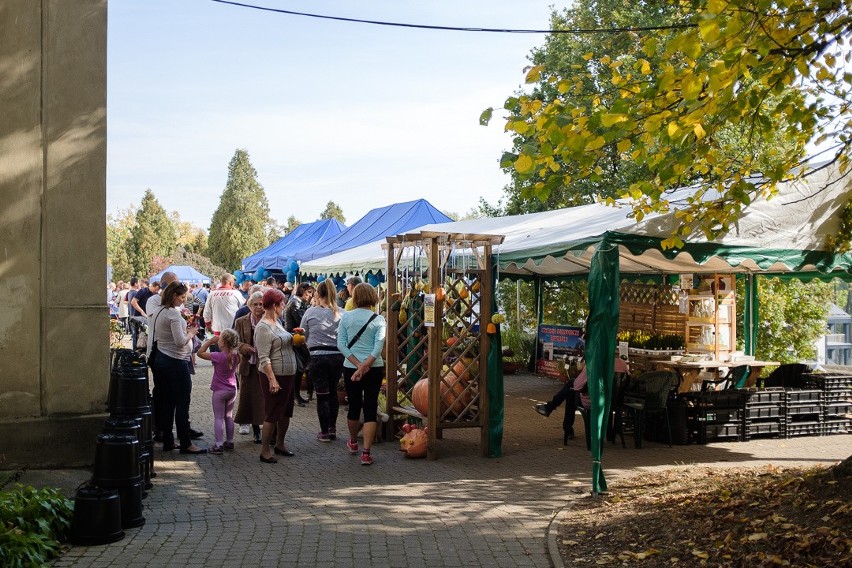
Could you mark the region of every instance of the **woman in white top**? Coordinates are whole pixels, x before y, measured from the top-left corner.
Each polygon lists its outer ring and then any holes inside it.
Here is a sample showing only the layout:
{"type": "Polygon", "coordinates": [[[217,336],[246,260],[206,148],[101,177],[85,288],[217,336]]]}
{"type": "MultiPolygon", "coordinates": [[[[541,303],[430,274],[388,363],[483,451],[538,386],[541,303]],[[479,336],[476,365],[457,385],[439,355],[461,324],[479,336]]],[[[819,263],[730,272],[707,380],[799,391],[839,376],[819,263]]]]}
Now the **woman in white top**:
{"type": "Polygon", "coordinates": [[[186,300],[188,288],[183,284],[178,282],[171,282],[163,292],[161,307],[151,318],[151,336],[156,345],[158,353],[154,357],[151,368],[157,384],[165,389],[164,403],[161,409],[155,409],[160,418],[157,422],[163,426],[163,451],[176,449],[172,432],[172,423],[176,426],[180,452],[186,454],[199,454],[206,453],[207,449],[200,449],[192,443],[190,430],[189,413],[192,385],[189,367],[189,362],[192,351],[192,340],[198,332],[198,327],[194,325],[188,326],[181,314],[180,308],[186,300]]]}

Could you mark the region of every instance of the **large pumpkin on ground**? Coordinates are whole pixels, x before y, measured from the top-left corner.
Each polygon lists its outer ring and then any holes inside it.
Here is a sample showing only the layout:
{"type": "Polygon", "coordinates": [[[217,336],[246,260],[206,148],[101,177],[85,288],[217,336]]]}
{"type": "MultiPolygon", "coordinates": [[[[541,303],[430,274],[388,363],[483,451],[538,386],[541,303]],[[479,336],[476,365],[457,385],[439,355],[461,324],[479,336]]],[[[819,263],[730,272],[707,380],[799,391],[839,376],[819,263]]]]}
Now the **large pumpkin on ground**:
{"type": "MultiPolygon", "coordinates": [[[[465,391],[468,381],[458,377],[453,371],[449,371],[442,380],[440,386],[441,395],[440,410],[442,416],[450,408],[455,415],[461,414],[473,398],[470,390],[465,391]]],[[[429,387],[428,378],[423,378],[418,381],[413,388],[411,398],[415,408],[424,416],[428,416],[429,404],[428,399],[429,387]]]]}

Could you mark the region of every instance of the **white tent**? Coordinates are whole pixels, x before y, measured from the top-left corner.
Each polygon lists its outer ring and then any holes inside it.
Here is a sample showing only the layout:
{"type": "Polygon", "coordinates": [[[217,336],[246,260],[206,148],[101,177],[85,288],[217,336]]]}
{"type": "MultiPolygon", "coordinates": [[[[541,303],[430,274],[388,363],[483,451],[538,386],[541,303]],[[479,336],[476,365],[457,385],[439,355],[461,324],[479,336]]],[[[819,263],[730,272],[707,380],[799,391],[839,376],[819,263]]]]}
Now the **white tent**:
{"type": "MultiPolygon", "coordinates": [[[[729,233],[710,242],[696,231],[681,250],[663,250],[659,243],[675,231],[680,222],[673,213],[651,217],[637,223],[630,217],[631,209],[625,205],[609,206],[599,203],[539,213],[426,225],[406,233],[414,238],[421,231],[505,235],[505,241],[494,250],[501,273],[523,276],[561,276],[587,273],[595,248],[605,236],[619,246],[620,272],[638,274],[666,274],[696,272],[770,272],[847,270],[850,265],[847,255],[834,255],[827,247],[826,238],[839,232],[841,214],[852,193],[849,176],[842,177],[834,166],[815,170],[806,182],[780,184],[775,198],[757,200],[748,207],[729,233]]],[[[333,275],[385,271],[386,256],[378,242],[305,263],[300,267],[303,273],[333,275]]],[[[674,209],[694,190],[686,187],[667,196],[674,209]]]]}

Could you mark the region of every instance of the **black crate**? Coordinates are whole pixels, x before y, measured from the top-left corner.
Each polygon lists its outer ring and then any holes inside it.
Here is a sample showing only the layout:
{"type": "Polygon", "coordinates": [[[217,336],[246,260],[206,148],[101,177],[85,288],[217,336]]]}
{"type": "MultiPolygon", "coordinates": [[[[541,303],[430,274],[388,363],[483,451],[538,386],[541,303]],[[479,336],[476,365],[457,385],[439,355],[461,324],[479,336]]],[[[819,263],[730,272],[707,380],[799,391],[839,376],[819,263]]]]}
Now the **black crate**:
{"type": "Polygon", "coordinates": [[[736,423],[730,423],[726,424],[709,424],[699,429],[699,443],[706,443],[718,440],[729,440],[734,439],[739,440],[741,437],[741,425],[736,423]]]}
{"type": "Polygon", "coordinates": [[[803,375],[806,379],[808,384],[820,389],[826,390],[836,388],[852,388],[852,375],[828,373],[829,374],[807,374],[803,375]]]}
{"type": "Polygon", "coordinates": [[[743,418],[746,420],[760,420],[774,418],[778,419],[784,415],[784,410],[779,406],[747,406],[743,410],[743,418]]]}
{"type": "Polygon", "coordinates": [[[819,436],[823,434],[823,423],[820,421],[804,421],[800,422],[788,422],[782,425],[783,435],[788,438],[796,436],[819,436]]]}
{"type": "Polygon", "coordinates": [[[809,390],[787,390],[786,393],[787,394],[786,401],[788,405],[792,404],[812,402],[817,403],[821,400],[822,391],[814,389],[809,390]]]}
{"type": "Polygon", "coordinates": [[[844,416],[848,415],[852,416],[852,402],[837,402],[833,403],[827,403],[823,405],[824,415],[826,418],[834,416],[844,416]]]}
{"type": "Polygon", "coordinates": [[[718,423],[726,423],[738,421],[741,419],[741,414],[742,410],[739,408],[710,408],[706,409],[698,409],[694,416],[695,419],[709,424],[718,423]]]}
{"type": "Polygon", "coordinates": [[[745,422],[743,429],[743,439],[747,441],[752,438],[760,436],[765,437],[778,437],[781,435],[782,425],[780,421],[768,421],[764,422],[745,422]]]}
{"type": "Polygon", "coordinates": [[[842,420],[828,420],[823,423],[823,435],[848,434],[852,433],[852,419],[844,419],[842,420]]]}
{"type": "Polygon", "coordinates": [[[829,390],[823,391],[823,397],[822,399],[824,403],[845,402],[852,403],[852,390],[846,389],[833,389],[829,390]]]}
{"type": "Polygon", "coordinates": [[[787,416],[807,414],[821,414],[823,410],[823,404],[802,404],[800,405],[788,405],[786,408],[786,412],[787,416]]]}
{"type": "Polygon", "coordinates": [[[785,402],[786,398],[786,391],[781,388],[769,388],[764,390],[752,391],[740,391],[745,398],[745,405],[779,404],[785,402]]]}
{"type": "Polygon", "coordinates": [[[748,391],[735,390],[731,389],[722,391],[712,391],[693,393],[686,393],[680,396],[686,401],[687,406],[699,408],[738,408],[742,407],[748,391]]]}

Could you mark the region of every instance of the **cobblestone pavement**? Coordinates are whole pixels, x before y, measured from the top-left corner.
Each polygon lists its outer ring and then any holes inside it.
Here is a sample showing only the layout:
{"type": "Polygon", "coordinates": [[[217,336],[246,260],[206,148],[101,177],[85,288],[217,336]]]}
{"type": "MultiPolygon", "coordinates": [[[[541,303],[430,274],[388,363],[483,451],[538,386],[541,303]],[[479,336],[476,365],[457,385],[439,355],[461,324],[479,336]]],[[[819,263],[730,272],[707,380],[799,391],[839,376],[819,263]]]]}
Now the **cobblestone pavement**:
{"type": "MultiPolygon", "coordinates": [[[[534,402],[548,399],[558,387],[552,380],[528,375],[506,377],[505,432],[501,459],[478,457],[478,430],[448,430],[438,443],[438,461],[404,459],[395,441],[374,445],[374,466],[365,467],[345,450],[345,436],[328,445],[314,440],[318,426],[314,404],[297,408],[286,441],[297,457],[279,459],[279,464],[261,464],[252,436],[236,435],[236,450],[222,455],[187,456],[155,449],[157,479],[144,502],[145,525],[127,530],[125,539],[105,546],[71,547],[53,566],[115,567],[280,565],[344,567],[349,566],[552,566],[545,535],[551,519],[573,496],[590,491],[591,460],[581,437],[561,446],[561,411],[547,420],[531,410],[534,402]]],[[[607,444],[603,462],[609,480],[640,470],[689,464],[734,465],[831,463],[852,453],[852,435],[674,447],[646,442],[641,450],[607,444]]],[[[209,383],[212,370],[203,362],[195,378],[191,414],[194,427],[205,432],[204,442],[213,445],[209,383]]],[[[578,433],[582,433],[582,420],[577,416],[578,433]]]]}

